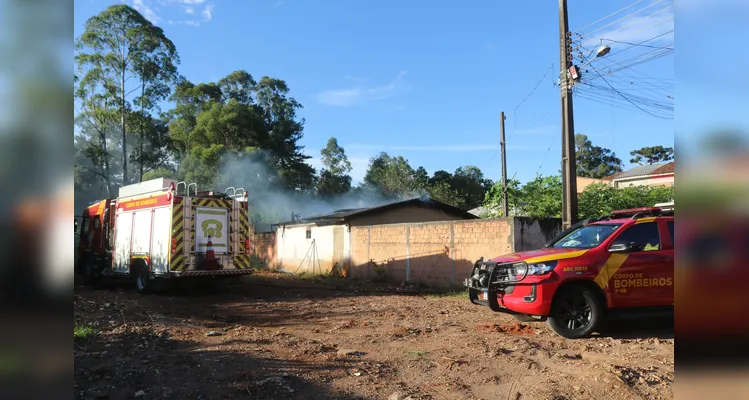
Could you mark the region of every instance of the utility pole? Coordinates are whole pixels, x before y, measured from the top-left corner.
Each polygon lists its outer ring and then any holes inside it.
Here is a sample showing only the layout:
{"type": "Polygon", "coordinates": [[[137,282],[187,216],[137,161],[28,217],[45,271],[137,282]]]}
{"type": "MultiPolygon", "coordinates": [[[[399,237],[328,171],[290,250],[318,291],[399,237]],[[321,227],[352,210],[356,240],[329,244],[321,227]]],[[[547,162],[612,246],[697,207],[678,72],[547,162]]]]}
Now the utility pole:
{"type": "Polygon", "coordinates": [[[505,126],[504,122],[506,118],[503,111],[500,114],[500,141],[501,153],[502,175],[502,181],[503,195],[502,193],[503,215],[504,217],[508,217],[509,213],[508,203],[507,180],[506,160],[505,141],[505,126]]]}
{"type": "Polygon", "coordinates": [[[559,0],[560,46],[560,84],[562,111],[562,183],[563,187],[562,210],[562,228],[566,229],[577,222],[578,203],[577,201],[575,149],[572,86],[567,70],[572,66],[571,41],[568,25],[567,0],[559,0]]]}

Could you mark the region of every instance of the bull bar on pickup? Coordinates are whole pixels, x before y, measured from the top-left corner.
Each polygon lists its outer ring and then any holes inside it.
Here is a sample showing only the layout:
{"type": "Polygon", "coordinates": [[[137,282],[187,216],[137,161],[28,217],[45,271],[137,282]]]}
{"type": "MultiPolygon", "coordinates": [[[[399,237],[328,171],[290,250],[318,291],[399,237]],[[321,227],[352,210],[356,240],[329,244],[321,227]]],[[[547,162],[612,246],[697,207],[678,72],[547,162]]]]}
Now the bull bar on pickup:
{"type": "Polygon", "coordinates": [[[510,294],[514,289],[514,285],[524,280],[528,274],[528,264],[524,261],[502,262],[484,261],[482,256],[474,265],[468,278],[464,279],[464,285],[469,289],[469,298],[472,303],[477,305],[488,306],[492,311],[513,314],[519,314],[515,312],[499,305],[497,296],[499,293],[506,294],[510,294]],[[479,293],[485,293],[486,301],[480,300],[479,293]],[[521,274],[517,274],[518,267],[524,267],[524,272],[521,274]]]}

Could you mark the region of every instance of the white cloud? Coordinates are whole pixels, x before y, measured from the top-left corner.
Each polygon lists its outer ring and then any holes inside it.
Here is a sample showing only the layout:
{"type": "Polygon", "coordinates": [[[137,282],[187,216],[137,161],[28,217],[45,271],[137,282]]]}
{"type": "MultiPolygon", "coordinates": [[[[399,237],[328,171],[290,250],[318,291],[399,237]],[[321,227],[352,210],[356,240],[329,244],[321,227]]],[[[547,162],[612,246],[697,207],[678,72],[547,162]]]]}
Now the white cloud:
{"type": "Polygon", "coordinates": [[[212,20],[212,13],[214,8],[214,4],[209,4],[202,10],[201,14],[206,22],[212,20]]]}
{"type": "Polygon", "coordinates": [[[164,0],[168,3],[174,3],[192,5],[199,5],[205,2],[207,0],[164,0]]]}
{"type": "Polygon", "coordinates": [[[346,107],[371,101],[386,99],[406,93],[411,89],[403,79],[408,72],[405,70],[398,73],[396,77],[388,83],[383,85],[368,86],[361,84],[360,79],[348,78],[357,82],[355,86],[342,89],[327,90],[322,92],[317,95],[317,99],[320,103],[332,106],[346,107]]]}
{"type": "Polygon", "coordinates": [[[272,5],[272,7],[279,7],[286,3],[285,2],[284,0],[276,0],[272,5]]]}
{"type": "Polygon", "coordinates": [[[194,15],[195,11],[193,7],[186,7],[185,10],[186,13],[190,15],[194,15]]]}
{"type": "Polygon", "coordinates": [[[143,15],[143,16],[154,24],[156,24],[160,21],[160,17],[156,14],[150,6],[146,4],[146,0],[133,0],[133,7],[143,15]]]}
{"type": "Polygon", "coordinates": [[[487,43],[486,46],[487,50],[495,50],[496,48],[496,46],[492,43],[487,43]]]}
{"type": "MultiPolygon", "coordinates": [[[[590,36],[583,41],[584,47],[593,47],[599,44],[603,38],[612,41],[635,43],[639,43],[656,37],[674,29],[674,5],[662,7],[653,7],[647,6],[647,8],[629,17],[624,18],[610,26],[606,26],[611,22],[603,21],[601,24],[606,27],[600,30],[594,26],[588,30],[590,36]]],[[[647,42],[646,44],[655,46],[656,45],[672,42],[674,37],[673,32],[669,33],[647,42]]],[[[612,47],[612,54],[615,50],[615,44],[606,42],[612,47]]],[[[581,33],[585,36],[585,31],[581,33]]]]}
{"type": "Polygon", "coordinates": [[[199,21],[191,20],[176,20],[178,21],[172,20],[168,20],[168,23],[172,25],[186,25],[195,27],[199,27],[200,26],[200,22],[199,21]]]}

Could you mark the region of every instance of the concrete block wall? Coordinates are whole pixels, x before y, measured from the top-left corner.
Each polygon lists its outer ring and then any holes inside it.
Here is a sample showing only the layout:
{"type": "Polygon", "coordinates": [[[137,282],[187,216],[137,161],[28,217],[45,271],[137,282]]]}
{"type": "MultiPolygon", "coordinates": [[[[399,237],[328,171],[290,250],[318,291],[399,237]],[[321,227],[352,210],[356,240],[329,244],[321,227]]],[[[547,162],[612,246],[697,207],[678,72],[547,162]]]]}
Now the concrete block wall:
{"type": "Polygon", "coordinates": [[[373,263],[384,267],[387,279],[397,282],[403,281],[423,283],[433,287],[443,287],[459,284],[469,274],[474,262],[482,257],[489,259],[497,256],[540,246],[561,231],[561,220],[532,220],[528,218],[513,217],[462,221],[448,221],[356,227],[351,227],[351,258],[347,276],[362,278],[375,276],[373,263]]]}
{"type": "Polygon", "coordinates": [[[272,232],[266,233],[255,233],[251,239],[251,261],[254,267],[259,267],[273,269],[276,267],[277,262],[276,233],[272,232]]]}

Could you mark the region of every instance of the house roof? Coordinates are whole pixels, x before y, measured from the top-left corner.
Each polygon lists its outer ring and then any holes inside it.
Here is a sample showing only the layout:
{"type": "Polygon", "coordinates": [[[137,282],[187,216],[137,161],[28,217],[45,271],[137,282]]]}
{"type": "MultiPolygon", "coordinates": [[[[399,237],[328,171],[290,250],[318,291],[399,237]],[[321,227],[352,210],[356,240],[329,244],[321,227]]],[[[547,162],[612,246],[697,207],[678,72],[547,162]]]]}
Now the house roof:
{"type": "Polygon", "coordinates": [[[353,219],[382,212],[400,207],[416,205],[423,207],[437,209],[447,213],[460,216],[465,219],[477,219],[478,217],[461,209],[452,206],[432,199],[428,196],[422,196],[400,201],[392,202],[373,207],[337,210],[327,214],[308,217],[297,221],[283,223],[279,225],[319,224],[340,223],[346,222],[353,219]]]}
{"type": "Polygon", "coordinates": [[[674,161],[670,162],[638,166],[633,168],[610,176],[603,179],[610,181],[618,179],[630,178],[635,177],[656,175],[663,174],[674,173],[674,161]]]}

